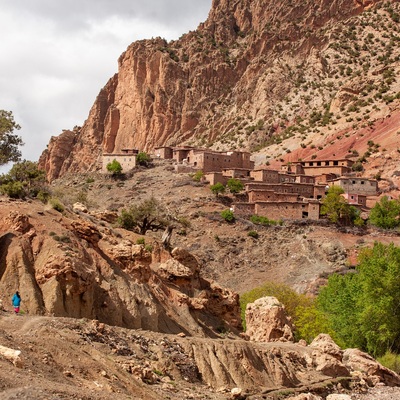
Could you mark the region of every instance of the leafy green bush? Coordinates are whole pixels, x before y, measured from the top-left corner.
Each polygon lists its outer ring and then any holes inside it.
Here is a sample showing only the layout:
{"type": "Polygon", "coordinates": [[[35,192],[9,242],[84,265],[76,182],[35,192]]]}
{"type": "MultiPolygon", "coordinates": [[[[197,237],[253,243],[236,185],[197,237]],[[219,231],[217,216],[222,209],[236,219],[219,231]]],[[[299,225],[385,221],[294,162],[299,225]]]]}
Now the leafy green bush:
{"type": "Polygon", "coordinates": [[[106,165],[106,167],[107,171],[111,173],[113,176],[117,176],[120,175],[122,171],[122,167],[120,163],[115,159],[114,160],[106,165]]]}
{"type": "Polygon", "coordinates": [[[221,183],[219,182],[215,184],[210,186],[210,190],[217,196],[220,194],[225,192],[225,186],[221,183]]]}
{"type": "Polygon", "coordinates": [[[22,183],[17,181],[18,182],[9,182],[1,185],[0,187],[0,191],[1,193],[6,195],[11,198],[24,198],[25,196],[25,192],[24,187],[22,183]]]}
{"type": "Polygon", "coordinates": [[[235,193],[235,194],[240,192],[243,190],[244,186],[243,183],[238,179],[232,178],[227,181],[227,186],[231,193],[235,193]]]}
{"type": "Polygon", "coordinates": [[[151,157],[145,152],[139,152],[136,157],[136,161],[138,165],[144,166],[148,166],[151,160],[151,157]]]}
{"type": "Polygon", "coordinates": [[[140,245],[143,244],[144,246],[145,242],[145,238],[141,237],[142,238],[138,238],[136,241],[136,244],[140,245]]]}
{"type": "Polygon", "coordinates": [[[228,209],[221,211],[221,217],[227,222],[231,223],[235,221],[234,213],[229,209],[228,209]]]}

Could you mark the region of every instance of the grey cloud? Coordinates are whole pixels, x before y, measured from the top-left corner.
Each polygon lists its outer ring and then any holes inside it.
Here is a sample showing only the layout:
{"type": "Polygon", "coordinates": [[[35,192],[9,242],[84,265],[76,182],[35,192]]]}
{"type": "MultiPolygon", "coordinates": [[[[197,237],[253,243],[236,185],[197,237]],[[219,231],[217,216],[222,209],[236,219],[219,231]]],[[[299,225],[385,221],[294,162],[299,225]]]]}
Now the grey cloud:
{"type": "Polygon", "coordinates": [[[117,59],[130,43],[139,39],[160,36],[169,40],[178,38],[181,34],[196,28],[198,24],[206,19],[212,0],[70,0],[66,1],[46,0],[0,0],[0,34],[2,38],[2,54],[7,56],[0,57],[0,109],[12,110],[16,120],[22,127],[20,133],[26,143],[22,148],[23,158],[36,161],[51,137],[60,134],[63,129],[70,129],[77,125],[82,125],[99,91],[107,81],[117,70],[117,59]]]}

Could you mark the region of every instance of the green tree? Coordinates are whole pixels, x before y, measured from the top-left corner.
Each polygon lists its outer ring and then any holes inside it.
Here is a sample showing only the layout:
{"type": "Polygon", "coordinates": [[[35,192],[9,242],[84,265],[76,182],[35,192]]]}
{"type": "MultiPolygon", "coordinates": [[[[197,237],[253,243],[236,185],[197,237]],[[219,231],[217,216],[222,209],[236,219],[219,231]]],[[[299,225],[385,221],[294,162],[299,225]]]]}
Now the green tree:
{"type": "Polygon", "coordinates": [[[321,310],[327,313],[332,327],[347,347],[358,347],[376,357],[383,355],[387,350],[400,354],[400,248],[393,245],[385,245],[381,243],[375,243],[373,248],[367,249],[361,252],[358,265],[355,273],[344,275],[334,275],[329,278],[327,286],[321,290],[317,300],[321,310]]]}
{"type": "Polygon", "coordinates": [[[122,170],[122,167],[120,163],[115,159],[114,160],[106,165],[107,171],[111,173],[113,176],[117,176],[121,174],[122,170]]]}
{"type": "Polygon", "coordinates": [[[332,185],[329,189],[326,196],[322,201],[321,211],[321,215],[326,215],[331,222],[338,223],[340,219],[347,219],[351,214],[350,207],[346,200],[342,195],[345,191],[339,186],[332,185]]]}
{"type": "Polygon", "coordinates": [[[11,197],[18,198],[23,198],[27,196],[36,197],[39,191],[43,191],[45,183],[45,173],[43,170],[39,170],[36,162],[35,162],[25,160],[21,162],[15,163],[8,174],[3,175],[0,177],[1,185],[0,190],[11,197]]]}
{"type": "Polygon", "coordinates": [[[219,182],[215,184],[210,186],[211,191],[218,197],[218,195],[225,192],[225,186],[221,183],[219,182]]]}
{"type": "Polygon", "coordinates": [[[144,166],[148,166],[151,160],[151,157],[145,152],[139,152],[136,157],[136,161],[138,165],[144,166]]]}
{"type": "Polygon", "coordinates": [[[160,203],[160,202],[153,197],[143,200],[141,203],[132,205],[128,210],[123,209],[118,219],[119,225],[126,229],[131,230],[138,229],[139,233],[143,235],[149,230],[158,230],[166,228],[169,224],[169,219],[165,210],[160,203]]]}
{"type": "Polygon", "coordinates": [[[374,205],[370,212],[369,218],[369,222],[373,225],[386,229],[392,229],[398,227],[400,224],[400,200],[389,200],[387,196],[383,196],[381,200],[374,205]]]}
{"type": "Polygon", "coordinates": [[[242,182],[239,179],[231,178],[227,181],[227,186],[230,192],[235,194],[240,192],[243,190],[244,186],[242,182]]]}
{"type": "Polygon", "coordinates": [[[15,162],[19,161],[21,157],[21,153],[18,147],[24,144],[21,137],[15,134],[13,130],[19,130],[20,126],[14,121],[13,115],[11,111],[0,110],[0,165],[3,165],[9,162],[15,162]]]}

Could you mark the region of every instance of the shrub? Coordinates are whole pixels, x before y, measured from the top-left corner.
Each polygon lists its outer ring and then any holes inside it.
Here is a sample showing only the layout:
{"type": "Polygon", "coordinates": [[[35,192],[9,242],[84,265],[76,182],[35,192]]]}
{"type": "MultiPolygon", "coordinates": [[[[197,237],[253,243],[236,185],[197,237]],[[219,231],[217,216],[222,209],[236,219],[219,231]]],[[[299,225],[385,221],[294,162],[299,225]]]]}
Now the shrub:
{"type": "Polygon", "coordinates": [[[230,223],[235,221],[234,213],[230,209],[226,209],[221,212],[221,216],[225,221],[230,223]]]}
{"type": "Polygon", "coordinates": [[[55,198],[50,198],[49,202],[52,208],[57,211],[61,213],[63,212],[65,208],[64,207],[62,203],[61,203],[59,199],[55,198]]]}
{"type": "Polygon", "coordinates": [[[148,244],[149,245],[145,245],[145,250],[150,253],[153,251],[153,246],[148,244]]]}
{"type": "Polygon", "coordinates": [[[40,190],[37,194],[37,196],[36,196],[41,202],[45,204],[46,203],[49,201],[50,197],[51,196],[49,192],[44,190],[40,190]]]}
{"type": "Polygon", "coordinates": [[[136,241],[136,244],[140,245],[143,244],[144,246],[145,242],[145,238],[141,237],[142,238],[138,238],[136,241]]]}
{"type": "Polygon", "coordinates": [[[221,183],[219,182],[214,185],[211,185],[210,188],[213,193],[218,197],[219,194],[225,192],[225,186],[221,183]]]}
{"type": "Polygon", "coordinates": [[[244,186],[242,182],[240,180],[233,178],[232,178],[227,181],[227,186],[231,193],[238,193],[243,190],[244,186]]]}
{"type": "Polygon", "coordinates": [[[268,217],[256,215],[252,215],[250,218],[250,221],[254,223],[254,224],[267,226],[272,225],[282,225],[282,221],[278,221],[270,219],[268,217]]]}
{"type": "Polygon", "coordinates": [[[387,351],[383,356],[378,358],[377,361],[381,363],[385,367],[390,369],[398,374],[400,373],[400,356],[399,354],[395,354],[389,351],[387,351]]]}
{"type": "Polygon", "coordinates": [[[25,192],[24,187],[22,183],[18,181],[13,181],[15,182],[9,182],[1,185],[0,188],[0,192],[10,197],[11,198],[24,198],[25,196],[25,192]]]}
{"type": "Polygon", "coordinates": [[[192,177],[194,181],[199,182],[201,181],[204,176],[204,175],[203,171],[200,170],[196,172],[193,176],[194,177],[192,177]]]}
{"type": "Polygon", "coordinates": [[[259,238],[259,235],[257,231],[252,230],[248,232],[248,236],[257,239],[259,238]]]}
{"type": "Polygon", "coordinates": [[[122,171],[122,167],[120,163],[115,159],[114,160],[106,165],[106,167],[107,171],[111,173],[113,176],[120,175],[122,171]]]}
{"type": "Polygon", "coordinates": [[[151,160],[151,157],[145,152],[139,152],[136,157],[136,161],[138,165],[144,166],[148,166],[151,160]]]}

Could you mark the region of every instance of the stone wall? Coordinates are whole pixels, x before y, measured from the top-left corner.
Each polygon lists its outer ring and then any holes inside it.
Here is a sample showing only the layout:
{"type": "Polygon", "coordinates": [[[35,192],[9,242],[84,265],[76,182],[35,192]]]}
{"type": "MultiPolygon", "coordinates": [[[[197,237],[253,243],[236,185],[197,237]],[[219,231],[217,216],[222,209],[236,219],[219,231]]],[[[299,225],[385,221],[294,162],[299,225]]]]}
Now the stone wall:
{"type": "Polygon", "coordinates": [[[259,202],[255,204],[255,214],[258,215],[265,216],[271,219],[302,219],[306,218],[315,220],[319,219],[319,203],[293,202],[259,202]]]}

